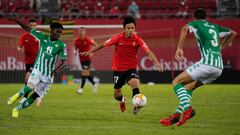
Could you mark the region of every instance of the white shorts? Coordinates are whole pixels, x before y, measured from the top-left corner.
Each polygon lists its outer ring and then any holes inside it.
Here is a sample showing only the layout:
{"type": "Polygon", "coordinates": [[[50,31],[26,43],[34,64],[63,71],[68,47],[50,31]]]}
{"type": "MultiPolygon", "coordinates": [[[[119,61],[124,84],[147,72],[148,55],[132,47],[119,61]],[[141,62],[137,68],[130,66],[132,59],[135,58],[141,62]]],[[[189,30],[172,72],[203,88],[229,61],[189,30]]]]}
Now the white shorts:
{"type": "Polygon", "coordinates": [[[41,97],[45,97],[43,96],[46,95],[49,90],[52,83],[53,83],[53,79],[42,74],[43,73],[38,70],[34,68],[28,80],[28,82],[32,83],[34,85],[35,89],[34,89],[37,94],[41,97]]]}
{"type": "Polygon", "coordinates": [[[222,71],[222,69],[212,66],[199,63],[200,62],[196,62],[196,63],[186,69],[186,70],[193,80],[195,80],[199,81],[204,84],[210,83],[215,80],[221,75],[222,71]]]}

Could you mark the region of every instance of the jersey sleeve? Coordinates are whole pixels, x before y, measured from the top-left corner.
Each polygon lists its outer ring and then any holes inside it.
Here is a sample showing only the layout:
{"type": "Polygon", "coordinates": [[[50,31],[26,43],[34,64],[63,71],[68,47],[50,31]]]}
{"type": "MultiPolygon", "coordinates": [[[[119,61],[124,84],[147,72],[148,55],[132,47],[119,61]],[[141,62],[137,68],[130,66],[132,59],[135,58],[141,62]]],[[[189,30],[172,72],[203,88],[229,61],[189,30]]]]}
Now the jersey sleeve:
{"type": "Polygon", "coordinates": [[[24,45],[24,34],[22,34],[19,39],[19,41],[18,45],[21,49],[24,45]]]}
{"type": "Polygon", "coordinates": [[[40,40],[43,39],[44,35],[41,31],[38,31],[34,29],[33,30],[32,28],[31,33],[35,38],[40,40]]]}
{"type": "Polygon", "coordinates": [[[96,44],[95,43],[95,41],[93,40],[94,39],[89,37],[89,43],[92,45],[96,44]]]}
{"type": "Polygon", "coordinates": [[[116,45],[118,40],[118,36],[116,35],[117,36],[112,36],[111,38],[107,40],[103,43],[105,47],[106,46],[109,46],[116,45]]]}
{"type": "Polygon", "coordinates": [[[67,48],[65,44],[63,42],[63,45],[60,51],[60,55],[59,53],[60,56],[60,59],[67,59],[67,48]]]}
{"type": "Polygon", "coordinates": [[[150,49],[149,48],[145,42],[144,43],[143,39],[140,38],[139,41],[140,48],[145,52],[146,52],[150,49]]]}
{"type": "Polygon", "coordinates": [[[231,33],[230,29],[226,28],[227,27],[218,26],[219,34],[220,37],[224,37],[230,34],[231,33]]]}
{"type": "Polygon", "coordinates": [[[194,34],[197,30],[196,25],[194,22],[194,21],[188,23],[189,29],[190,34],[191,33],[194,32],[194,34]]]}

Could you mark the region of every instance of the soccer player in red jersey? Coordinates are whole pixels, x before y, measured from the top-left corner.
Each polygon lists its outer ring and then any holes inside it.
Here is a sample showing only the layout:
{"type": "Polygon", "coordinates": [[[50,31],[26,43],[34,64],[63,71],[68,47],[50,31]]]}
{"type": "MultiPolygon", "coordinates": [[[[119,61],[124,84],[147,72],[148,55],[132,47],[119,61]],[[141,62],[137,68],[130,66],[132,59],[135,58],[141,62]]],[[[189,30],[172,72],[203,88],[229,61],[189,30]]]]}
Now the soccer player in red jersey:
{"type": "MultiPolygon", "coordinates": [[[[24,51],[25,63],[26,70],[25,81],[25,85],[26,85],[30,74],[32,71],[36,57],[38,52],[39,44],[38,40],[33,37],[28,31],[20,36],[18,47],[18,51],[24,51]]],[[[36,29],[37,24],[37,20],[33,19],[29,19],[28,24],[30,28],[35,29],[36,29]]],[[[20,102],[20,103],[25,101],[27,99],[28,95],[27,93],[22,99],[20,102]]]]}
{"type": "MultiPolygon", "coordinates": [[[[93,92],[96,93],[97,91],[97,85],[94,81],[92,76],[90,74],[91,59],[91,55],[85,56],[79,55],[80,62],[82,67],[81,76],[82,76],[81,85],[79,89],[78,88],[77,93],[82,94],[84,85],[85,85],[86,79],[87,79],[92,83],[94,87],[93,88],[93,92]]],[[[74,44],[75,48],[74,53],[76,56],[76,50],[78,50],[79,54],[82,52],[91,50],[92,48],[92,46],[96,46],[97,45],[95,41],[90,37],[86,36],[86,29],[83,27],[82,26],[79,30],[79,36],[75,39],[74,44]]]]}
{"type": "MultiPolygon", "coordinates": [[[[123,28],[124,32],[111,37],[111,38],[101,44],[98,45],[94,48],[89,51],[85,52],[82,52],[81,55],[85,56],[89,55],[94,52],[108,46],[115,46],[115,51],[113,59],[112,67],[113,73],[114,87],[114,96],[116,100],[120,101],[120,110],[125,113],[126,108],[125,104],[126,100],[126,99],[127,98],[122,95],[121,90],[122,86],[127,82],[128,84],[132,89],[132,97],[136,96],[135,95],[140,93],[139,88],[139,76],[137,70],[137,52],[139,48],[140,48],[145,51],[145,52],[148,56],[153,62],[156,66],[159,71],[162,71],[160,64],[157,59],[153,52],[149,49],[147,45],[135,32],[135,28],[136,24],[134,18],[128,16],[124,18],[123,23],[123,28]]],[[[134,107],[133,112],[135,115],[139,111],[139,107],[135,106],[134,107]]]]}

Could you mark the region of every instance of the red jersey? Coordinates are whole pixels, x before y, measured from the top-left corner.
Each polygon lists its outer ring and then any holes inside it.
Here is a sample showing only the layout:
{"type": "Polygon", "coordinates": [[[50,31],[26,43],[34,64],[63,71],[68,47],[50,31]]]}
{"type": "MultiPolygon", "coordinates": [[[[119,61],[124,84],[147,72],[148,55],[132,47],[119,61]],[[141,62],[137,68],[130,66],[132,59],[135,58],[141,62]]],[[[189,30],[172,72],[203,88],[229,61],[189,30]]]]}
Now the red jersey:
{"type": "MultiPolygon", "coordinates": [[[[74,44],[76,49],[78,49],[79,53],[82,52],[89,51],[95,43],[93,39],[89,37],[85,37],[82,39],[79,37],[75,39],[74,44]]],[[[81,62],[86,61],[90,61],[90,56],[83,56],[79,55],[79,57],[81,62]]]]}
{"type": "Polygon", "coordinates": [[[146,53],[149,49],[148,46],[146,44],[140,37],[135,34],[133,34],[131,38],[126,38],[124,33],[121,33],[112,37],[108,40],[104,42],[105,47],[106,46],[110,46],[115,45],[115,51],[112,63],[112,70],[115,71],[125,71],[131,69],[136,69],[137,67],[137,52],[139,47],[143,49],[146,53]]]}
{"type": "Polygon", "coordinates": [[[36,57],[38,52],[39,44],[38,40],[29,33],[25,33],[21,35],[19,41],[19,45],[18,45],[20,48],[24,47],[25,59],[25,64],[34,64],[36,57]]]}

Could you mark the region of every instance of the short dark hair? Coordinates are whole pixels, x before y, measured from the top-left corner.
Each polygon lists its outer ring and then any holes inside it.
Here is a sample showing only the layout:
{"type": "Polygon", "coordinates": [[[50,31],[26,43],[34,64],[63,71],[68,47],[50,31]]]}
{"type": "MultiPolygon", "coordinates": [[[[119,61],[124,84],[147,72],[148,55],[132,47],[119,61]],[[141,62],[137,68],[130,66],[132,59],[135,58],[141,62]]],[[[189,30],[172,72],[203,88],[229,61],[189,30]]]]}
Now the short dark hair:
{"type": "Polygon", "coordinates": [[[136,24],[135,19],[131,16],[126,16],[123,21],[123,27],[124,27],[128,24],[133,23],[136,27],[136,24]]]}
{"type": "Polygon", "coordinates": [[[85,27],[80,27],[80,29],[85,29],[85,27]]]}
{"type": "Polygon", "coordinates": [[[50,24],[50,28],[52,29],[61,28],[59,29],[64,29],[62,24],[58,22],[54,22],[50,24]]]}
{"type": "Polygon", "coordinates": [[[194,14],[194,18],[197,19],[206,19],[206,15],[207,17],[206,12],[203,8],[198,8],[200,9],[195,10],[194,14]]]}
{"type": "Polygon", "coordinates": [[[29,23],[33,22],[37,22],[38,21],[34,18],[30,18],[32,19],[29,19],[28,23],[29,21],[29,23]]]}

